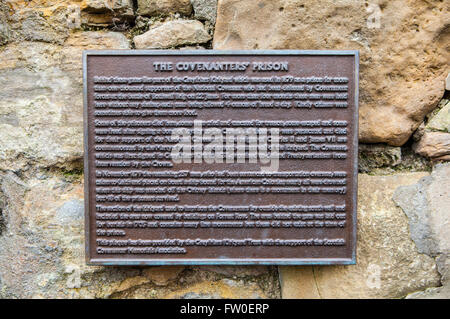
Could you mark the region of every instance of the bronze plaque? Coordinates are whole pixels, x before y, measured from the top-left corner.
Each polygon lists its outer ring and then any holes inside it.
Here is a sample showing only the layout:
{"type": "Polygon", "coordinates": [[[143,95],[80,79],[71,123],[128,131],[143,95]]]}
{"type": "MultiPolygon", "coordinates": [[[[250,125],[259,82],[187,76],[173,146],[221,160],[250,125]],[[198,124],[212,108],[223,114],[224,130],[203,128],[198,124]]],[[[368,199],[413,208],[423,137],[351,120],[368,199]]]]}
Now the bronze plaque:
{"type": "Polygon", "coordinates": [[[85,51],[84,56],[86,254],[88,263],[104,265],[245,264],[354,264],[356,260],[356,222],[358,103],[358,51],[148,51],[85,51]]]}

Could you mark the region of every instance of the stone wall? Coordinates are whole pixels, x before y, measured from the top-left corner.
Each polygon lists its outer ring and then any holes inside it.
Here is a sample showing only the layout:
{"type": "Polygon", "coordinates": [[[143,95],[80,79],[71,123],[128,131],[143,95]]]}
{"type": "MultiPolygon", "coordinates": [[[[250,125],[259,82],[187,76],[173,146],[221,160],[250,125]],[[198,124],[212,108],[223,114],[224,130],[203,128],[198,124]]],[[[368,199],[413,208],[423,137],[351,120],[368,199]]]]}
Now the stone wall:
{"type": "Polygon", "coordinates": [[[450,297],[450,163],[450,134],[449,69],[450,19],[447,1],[391,0],[322,0],[157,0],[0,0],[0,298],[375,298],[450,297]],[[132,48],[179,49],[356,49],[360,51],[360,132],[357,266],[267,267],[263,266],[243,267],[220,266],[196,267],[87,267],[84,261],[83,155],[81,54],[83,49],[126,49],[132,48]]]}

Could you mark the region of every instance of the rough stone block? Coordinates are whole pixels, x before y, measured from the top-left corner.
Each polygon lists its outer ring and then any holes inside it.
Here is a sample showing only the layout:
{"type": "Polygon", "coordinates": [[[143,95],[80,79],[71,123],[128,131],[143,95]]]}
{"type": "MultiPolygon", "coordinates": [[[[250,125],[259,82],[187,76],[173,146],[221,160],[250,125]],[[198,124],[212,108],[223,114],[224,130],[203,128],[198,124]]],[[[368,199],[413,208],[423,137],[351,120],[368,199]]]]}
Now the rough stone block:
{"type": "Polygon", "coordinates": [[[450,34],[447,26],[450,20],[450,15],[444,2],[433,2],[393,0],[369,5],[360,1],[322,1],[308,0],[300,2],[295,0],[223,0],[219,2],[213,44],[214,49],[354,49],[360,51],[360,141],[364,143],[387,143],[394,146],[402,146],[422,122],[425,116],[436,107],[444,92],[444,80],[448,73],[448,63],[450,56],[447,45],[450,41],[450,34]]]}
{"type": "Polygon", "coordinates": [[[440,132],[428,132],[426,131],[418,142],[413,145],[414,151],[419,154],[431,158],[435,158],[445,156],[450,154],[450,133],[440,132]]]}
{"type": "Polygon", "coordinates": [[[439,276],[434,259],[430,257],[419,253],[409,234],[408,219],[402,210],[396,205],[392,199],[393,194],[397,187],[416,183],[421,178],[428,175],[427,173],[410,173],[388,176],[379,176],[359,175],[358,196],[358,225],[357,264],[348,266],[279,267],[280,271],[282,298],[398,298],[403,297],[410,293],[430,287],[435,287],[439,285],[439,276]]]}
{"type": "Polygon", "coordinates": [[[179,13],[187,15],[191,14],[192,8],[191,4],[189,0],[138,0],[138,8],[137,13],[141,15],[147,16],[162,15],[167,15],[171,13],[179,13]]]}
{"type": "Polygon", "coordinates": [[[394,200],[402,209],[408,217],[410,232],[411,236],[420,252],[436,258],[439,273],[441,274],[441,282],[443,287],[428,289],[422,292],[411,294],[407,298],[448,298],[450,294],[450,198],[450,163],[435,165],[431,175],[423,178],[416,184],[399,187],[394,194],[394,200]]]}
{"type": "Polygon", "coordinates": [[[216,20],[217,8],[217,4],[218,0],[190,0],[194,10],[194,17],[200,20],[207,20],[211,22],[213,24],[215,24],[216,20]]]}
{"type": "Polygon", "coordinates": [[[11,43],[5,46],[0,63],[0,84],[2,88],[0,92],[0,136],[2,143],[0,150],[0,169],[7,170],[25,169],[31,165],[42,167],[58,166],[63,167],[81,159],[83,154],[83,122],[82,73],[82,49],[106,48],[125,49],[130,47],[128,41],[123,34],[111,32],[84,32],[73,34],[66,42],[64,47],[52,44],[37,42],[29,42],[11,43]]]}
{"type": "Polygon", "coordinates": [[[193,20],[176,20],[172,21],[169,21],[157,27],[152,29],[141,35],[134,37],[134,41],[137,49],[158,49],[175,47],[184,45],[199,44],[208,42],[211,38],[201,22],[193,20]]]}

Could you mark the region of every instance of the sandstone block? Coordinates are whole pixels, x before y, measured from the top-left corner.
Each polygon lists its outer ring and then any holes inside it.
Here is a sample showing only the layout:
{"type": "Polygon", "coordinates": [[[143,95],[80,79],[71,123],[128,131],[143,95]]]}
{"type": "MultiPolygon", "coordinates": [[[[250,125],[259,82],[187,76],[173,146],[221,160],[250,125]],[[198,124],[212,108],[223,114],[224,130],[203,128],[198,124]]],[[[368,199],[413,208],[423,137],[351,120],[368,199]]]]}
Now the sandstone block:
{"type": "Polygon", "coordinates": [[[440,132],[428,132],[426,131],[421,138],[417,143],[412,146],[415,152],[423,156],[434,158],[445,156],[450,154],[450,133],[440,132]]]}
{"type": "Polygon", "coordinates": [[[141,35],[134,37],[134,41],[137,49],[158,49],[174,47],[185,45],[198,44],[208,42],[211,38],[201,22],[193,20],[177,20],[173,21],[169,21],[153,29],[152,29],[141,35]]]}
{"type": "Polygon", "coordinates": [[[160,15],[166,15],[177,12],[185,15],[189,15],[192,11],[192,7],[189,0],[138,0],[138,8],[137,13],[141,15],[147,16],[160,15]]]}
{"type": "Polygon", "coordinates": [[[430,287],[435,287],[439,285],[439,277],[434,259],[419,252],[409,234],[408,219],[402,210],[393,202],[392,197],[397,187],[416,183],[421,178],[428,175],[427,173],[410,173],[388,176],[379,176],[359,175],[358,208],[358,225],[357,264],[349,266],[280,267],[282,298],[398,298],[403,297],[410,293],[430,287]]]}
{"type": "Polygon", "coordinates": [[[247,299],[256,299],[267,298],[264,293],[256,284],[239,280],[223,279],[221,280],[212,282],[206,281],[193,285],[188,288],[175,291],[164,296],[164,298],[173,299],[247,299]]]}
{"type": "Polygon", "coordinates": [[[428,122],[426,126],[426,129],[433,131],[435,131],[450,132],[450,101],[444,99],[444,100],[440,102],[442,103],[442,107],[428,122]]]}
{"type": "Polygon", "coordinates": [[[185,266],[166,266],[164,267],[154,267],[148,268],[143,270],[143,275],[149,279],[155,284],[159,286],[163,286],[167,284],[171,281],[176,279],[180,273],[184,270],[185,266]]]}
{"type": "Polygon", "coordinates": [[[124,49],[129,47],[128,41],[123,34],[111,32],[84,32],[74,34],[68,38],[64,47],[53,44],[38,42],[24,42],[7,44],[2,51],[2,57],[0,64],[0,84],[3,88],[0,92],[0,137],[2,141],[2,146],[0,150],[0,169],[7,170],[25,169],[31,165],[42,167],[58,166],[63,167],[81,159],[83,154],[83,122],[82,73],[82,49],[109,48],[124,49]]]}
{"type": "Polygon", "coordinates": [[[194,17],[200,20],[207,20],[214,24],[215,24],[216,21],[217,5],[218,0],[191,0],[191,4],[192,4],[194,11],[194,17]]]}
{"type": "Polygon", "coordinates": [[[425,3],[419,0],[404,2],[403,0],[383,1],[368,6],[363,2],[346,0],[337,2],[332,0],[321,1],[269,0],[256,1],[248,0],[223,0],[219,2],[213,45],[214,49],[348,49],[360,50],[360,141],[364,143],[387,143],[394,146],[401,146],[407,141],[429,112],[435,108],[444,93],[444,80],[447,75],[450,52],[447,48],[450,38],[447,26],[450,20],[450,15],[444,2],[425,3]]]}
{"type": "Polygon", "coordinates": [[[450,226],[450,163],[436,165],[433,169],[431,175],[423,178],[416,184],[400,187],[394,193],[394,200],[402,209],[408,217],[411,236],[420,252],[436,258],[439,273],[441,274],[441,279],[442,287],[432,288],[419,292],[408,295],[408,298],[448,298],[450,295],[450,226]]]}

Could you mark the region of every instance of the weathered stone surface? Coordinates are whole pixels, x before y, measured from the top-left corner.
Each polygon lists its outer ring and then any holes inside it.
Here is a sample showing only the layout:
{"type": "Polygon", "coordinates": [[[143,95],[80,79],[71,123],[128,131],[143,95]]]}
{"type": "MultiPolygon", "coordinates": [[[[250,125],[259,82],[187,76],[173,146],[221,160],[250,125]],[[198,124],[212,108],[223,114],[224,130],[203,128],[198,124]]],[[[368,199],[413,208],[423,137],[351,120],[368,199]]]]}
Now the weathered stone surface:
{"type": "Polygon", "coordinates": [[[449,73],[446,78],[445,83],[445,89],[448,91],[450,91],[450,73],[449,73]]]}
{"type": "Polygon", "coordinates": [[[209,271],[228,276],[240,277],[253,276],[259,276],[268,272],[268,266],[202,266],[197,268],[204,271],[209,271]]]}
{"type": "Polygon", "coordinates": [[[445,156],[441,156],[431,159],[435,162],[445,162],[450,161],[450,155],[443,155],[445,156]]]}
{"type": "Polygon", "coordinates": [[[428,132],[426,131],[418,142],[413,145],[414,151],[420,155],[432,158],[441,157],[450,154],[450,133],[440,132],[428,132]]]}
{"type": "Polygon", "coordinates": [[[399,187],[394,194],[394,200],[404,211],[407,215],[409,219],[411,237],[415,242],[419,252],[434,256],[438,254],[450,254],[450,216],[449,212],[450,206],[450,163],[435,166],[431,175],[422,179],[416,184],[408,186],[399,187]]]}
{"type": "MultiPolygon", "coordinates": [[[[443,287],[447,287],[447,292],[450,287],[450,254],[447,252],[442,252],[444,253],[439,254],[436,259],[439,273],[441,274],[441,282],[443,285],[443,287]]],[[[447,238],[445,238],[445,239],[441,237],[439,239],[441,248],[445,246],[445,244],[441,244],[441,242],[447,241],[446,245],[448,249],[448,229],[447,231],[447,238]]],[[[448,181],[448,177],[447,175],[447,179],[448,181]]]]}
{"type": "Polygon", "coordinates": [[[79,222],[84,220],[84,202],[78,199],[74,199],[66,202],[56,211],[55,218],[58,221],[63,224],[68,224],[74,222],[79,222]]]}
{"type": "Polygon", "coordinates": [[[450,285],[445,286],[433,288],[426,289],[426,290],[413,293],[406,296],[406,299],[450,299],[450,285]]]}
{"type": "Polygon", "coordinates": [[[86,0],[85,3],[83,10],[83,11],[92,12],[103,12],[112,11],[112,9],[110,6],[109,1],[105,0],[86,0]]]}
{"type": "Polygon", "coordinates": [[[435,262],[431,257],[418,253],[416,246],[409,236],[408,219],[400,208],[391,199],[396,188],[403,185],[410,185],[415,183],[421,178],[428,175],[427,173],[411,173],[388,176],[379,176],[359,175],[357,265],[346,266],[280,267],[282,298],[398,298],[419,290],[439,285],[439,275],[437,271],[435,262]]]}
{"type": "Polygon", "coordinates": [[[206,48],[199,45],[195,45],[197,46],[188,46],[177,48],[180,50],[203,50],[206,48]]]}
{"type": "Polygon", "coordinates": [[[9,40],[10,34],[10,30],[8,22],[8,20],[9,12],[8,14],[9,8],[5,2],[1,1],[0,4],[0,46],[6,44],[9,40]]]}
{"type": "MultiPolygon", "coordinates": [[[[256,266],[252,267],[215,266],[199,267],[87,267],[84,258],[84,226],[83,179],[80,173],[82,153],[82,86],[81,57],[83,49],[128,49],[129,42],[122,32],[85,32],[80,29],[99,28],[127,31],[134,18],[131,0],[0,0],[0,210],[0,298],[268,298],[279,298],[279,284],[275,267],[256,266]]],[[[220,0],[214,45],[215,49],[359,49],[361,54],[361,141],[392,144],[360,145],[360,169],[372,173],[384,170],[418,169],[408,164],[408,147],[397,148],[416,130],[416,146],[425,145],[434,160],[450,160],[450,153],[432,150],[448,142],[429,141],[430,133],[449,134],[449,105],[446,99],[429,114],[449,86],[448,66],[449,20],[445,1],[380,1],[375,4],[345,0],[341,1],[245,0],[220,0]]],[[[450,298],[449,217],[449,166],[435,166],[431,175],[417,182],[426,173],[385,176],[360,176],[360,191],[358,265],[328,267],[282,267],[280,278],[284,297],[324,298],[331,297],[369,297],[450,298]],[[395,207],[390,199],[396,186],[414,184],[399,189],[394,197],[401,208],[395,207]]],[[[193,14],[210,29],[216,17],[216,0],[141,0],[141,10],[147,2],[149,18],[140,16],[132,33],[153,26],[144,47],[194,49],[211,40],[200,21],[166,21],[193,14]]]]}
{"type": "Polygon", "coordinates": [[[79,32],[71,35],[67,40],[62,50],[62,66],[64,70],[70,72],[73,76],[73,78],[81,87],[82,83],[82,50],[99,49],[129,49],[130,45],[129,41],[122,33],[116,32],[79,32]]]}
{"type": "MultiPolygon", "coordinates": [[[[103,13],[91,13],[81,12],[81,22],[82,24],[87,26],[104,27],[109,26],[112,22],[114,18],[113,14],[109,12],[103,13]]],[[[122,22],[120,20],[116,22],[122,22]]]]}
{"type": "Polygon", "coordinates": [[[214,24],[215,24],[216,20],[217,8],[217,4],[218,0],[190,0],[194,10],[194,17],[200,20],[207,20],[214,24]]]}
{"type": "Polygon", "coordinates": [[[366,143],[378,143],[382,142],[397,146],[404,144],[430,111],[435,107],[443,95],[449,57],[448,43],[450,43],[448,25],[450,16],[445,3],[438,1],[429,2],[396,0],[392,1],[383,0],[369,5],[364,2],[346,0],[337,2],[332,0],[322,1],[266,0],[257,1],[245,0],[221,0],[219,4],[213,44],[214,49],[356,49],[360,51],[360,141],[366,143]]]}
{"type": "Polygon", "coordinates": [[[3,214],[5,226],[0,236],[0,298],[196,298],[200,297],[215,298],[263,298],[276,295],[274,288],[260,287],[265,285],[269,277],[267,273],[262,274],[263,278],[258,281],[256,274],[246,273],[245,279],[230,279],[223,276],[235,276],[225,274],[221,276],[197,270],[183,271],[186,267],[100,267],[86,266],[84,255],[83,187],[81,175],[70,183],[63,176],[43,172],[24,181],[13,173],[0,174],[0,196],[3,202],[3,214]]]}
{"type": "Polygon", "coordinates": [[[134,286],[139,278],[146,281],[151,282],[146,277],[140,276],[141,271],[134,269],[126,269],[91,267],[86,266],[84,260],[84,236],[83,217],[84,210],[82,205],[83,186],[80,182],[68,183],[63,179],[44,175],[25,182],[11,172],[1,178],[1,192],[5,199],[6,208],[5,230],[0,237],[0,276],[2,280],[0,290],[0,297],[14,298],[71,297],[102,298],[134,286]]]}
{"type": "Polygon", "coordinates": [[[450,101],[445,99],[439,104],[443,103],[442,104],[442,108],[440,108],[438,112],[432,117],[429,120],[426,126],[427,131],[428,130],[435,131],[450,132],[450,101]]]}
{"type": "Polygon", "coordinates": [[[402,158],[401,149],[400,147],[396,147],[383,144],[360,144],[358,150],[358,164],[360,172],[369,172],[373,169],[387,166],[394,167],[401,163],[402,158]]]}
{"type": "Polygon", "coordinates": [[[189,0],[138,0],[138,8],[137,13],[141,15],[147,16],[158,15],[166,15],[170,13],[174,13],[177,12],[183,14],[188,15],[192,12],[192,8],[191,4],[189,0]]]}
{"type": "Polygon", "coordinates": [[[394,200],[403,210],[408,217],[411,237],[414,241],[419,251],[430,256],[436,257],[438,270],[441,275],[441,281],[444,287],[429,289],[409,295],[408,298],[448,298],[450,295],[450,226],[450,163],[435,166],[431,175],[423,178],[417,184],[400,187],[394,193],[394,200]]]}
{"type": "Polygon", "coordinates": [[[415,243],[419,252],[434,256],[437,254],[438,245],[434,236],[431,236],[432,230],[430,223],[430,214],[427,210],[427,198],[424,196],[421,184],[414,184],[406,186],[399,187],[394,194],[394,201],[402,207],[408,217],[411,236],[415,243]]]}
{"type": "MultiPolygon", "coordinates": [[[[358,169],[360,173],[365,173],[373,175],[388,175],[403,172],[422,172],[431,170],[432,160],[422,156],[414,152],[409,144],[399,147],[392,146],[385,144],[361,144],[360,142],[358,150],[358,169]]],[[[415,137],[420,136],[416,130],[415,137]]]]}
{"type": "Polygon", "coordinates": [[[185,266],[168,266],[164,267],[151,267],[143,270],[143,275],[149,279],[155,284],[159,286],[163,286],[168,284],[171,281],[176,279],[180,273],[184,270],[185,266]]]}
{"type": "Polygon", "coordinates": [[[450,161],[450,103],[448,99],[444,98],[440,102],[437,108],[432,113],[428,114],[425,120],[416,131],[413,136],[415,143],[413,146],[413,150],[417,153],[421,155],[432,159],[432,161],[450,161]]]}
{"type": "Polygon", "coordinates": [[[183,45],[198,44],[208,42],[211,38],[201,22],[193,20],[175,20],[173,21],[169,21],[153,29],[152,29],[141,35],[134,37],[134,41],[137,49],[146,49],[166,48],[175,47],[183,45]]]}
{"type": "Polygon", "coordinates": [[[314,268],[310,266],[287,266],[283,267],[280,267],[280,281],[282,293],[282,298],[297,299],[320,299],[321,297],[318,286],[315,280],[314,268]]]}
{"type": "Polygon", "coordinates": [[[1,177],[1,192],[5,200],[5,229],[0,238],[0,276],[2,280],[0,284],[0,298],[102,298],[109,297],[140,285],[151,283],[150,279],[142,275],[142,271],[136,268],[94,267],[85,265],[84,254],[84,231],[82,215],[83,185],[78,181],[70,184],[61,177],[44,175],[24,181],[11,172],[1,177]]]}
{"type": "MultiPolygon", "coordinates": [[[[52,30],[40,30],[44,33],[50,32],[48,40],[42,38],[39,32],[29,41],[21,41],[17,28],[10,42],[0,48],[0,101],[0,136],[2,143],[0,156],[0,298],[136,298],[163,297],[172,292],[179,292],[187,297],[202,293],[209,296],[231,296],[236,298],[278,296],[275,286],[262,288],[254,281],[247,285],[246,281],[252,277],[258,277],[262,281],[276,282],[276,274],[245,271],[226,269],[222,274],[192,269],[184,276],[183,267],[98,267],[86,266],[84,258],[84,213],[82,177],[78,171],[65,172],[65,168],[79,167],[82,154],[82,83],[81,58],[83,49],[129,49],[129,42],[123,34],[114,32],[72,32],[69,28],[60,34],[51,34],[52,30]],[[227,276],[245,278],[245,281],[223,279],[227,276]],[[21,172],[20,177],[10,171],[21,172]]],[[[65,1],[57,2],[47,1],[43,7],[32,7],[36,12],[47,9],[46,5],[68,5],[65,1]]],[[[39,16],[47,23],[55,10],[51,10],[39,16]]],[[[12,7],[20,21],[21,4],[17,2],[12,7]]]]}
{"type": "Polygon", "coordinates": [[[109,48],[124,49],[129,47],[128,42],[122,34],[110,32],[85,32],[76,33],[67,40],[64,47],[52,44],[33,42],[10,43],[0,49],[0,84],[2,88],[0,92],[0,136],[2,143],[0,150],[0,169],[7,170],[25,169],[32,164],[44,167],[56,165],[61,166],[70,166],[72,162],[82,159],[83,147],[82,129],[83,125],[81,53],[83,49],[94,48],[109,48]]]}
{"type": "Polygon", "coordinates": [[[108,26],[113,25],[117,27],[121,24],[134,18],[134,14],[132,0],[66,0],[26,1],[21,0],[17,1],[7,1],[9,9],[11,13],[8,19],[12,29],[13,38],[17,40],[24,40],[62,43],[72,29],[79,29],[82,25],[108,26]]]}
{"type": "MultiPolygon", "coordinates": [[[[51,263],[61,254],[56,243],[50,237],[44,238],[31,231],[27,233],[27,229],[29,225],[33,225],[34,229],[42,227],[42,223],[46,220],[51,221],[50,217],[46,215],[47,211],[43,211],[39,214],[33,215],[27,208],[25,197],[30,193],[30,186],[26,184],[15,175],[12,172],[2,177],[1,184],[1,190],[6,202],[5,210],[6,214],[5,223],[7,227],[0,238],[0,271],[2,279],[2,286],[0,289],[0,296],[5,297],[15,297],[27,295],[30,296],[34,295],[35,290],[38,294],[39,287],[45,286],[57,272],[56,265],[51,263]],[[32,279],[33,274],[26,269],[32,269],[38,274],[32,279]],[[38,256],[39,251],[42,256],[38,256]]],[[[40,202],[36,203],[41,209],[49,204],[48,195],[42,197],[40,202]]],[[[53,233],[51,229],[46,230],[51,234],[53,233]]],[[[67,238],[70,238],[71,233],[67,233],[67,238]]],[[[52,199],[52,204],[56,206],[54,201],[52,199]]]]}
{"type": "Polygon", "coordinates": [[[255,299],[266,298],[266,296],[262,290],[255,284],[246,282],[239,280],[224,279],[214,282],[205,281],[194,285],[188,288],[175,291],[164,296],[164,298],[173,299],[221,299],[234,299],[238,298],[247,299],[255,299]]]}
{"type": "Polygon", "coordinates": [[[63,21],[54,21],[57,16],[52,16],[52,19],[46,19],[38,12],[31,9],[19,13],[12,16],[13,23],[12,28],[16,29],[17,38],[20,40],[33,41],[38,41],[62,44],[68,36],[68,32],[69,30],[66,24],[60,22],[63,21]]]}
{"type": "Polygon", "coordinates": [[[108,0],[85,0],[83,8],[83,11],[92,12],[105,12],[118,11],[123,14],[127,14],[132,15],[133,13],[133,5],[131,0],[112,0],[114,1],[108,0]]]}
{"type": "Polygon", "coordinates": [[[112,24],[119,29],[121,24],[125,23],[125,27],[127,27],[127,21],[134,18],[134,13],[132,0],[87,0],[82,3],[81,19],[83,24],[99,26],[107,26],[112,24]]]}
{"type": "Polygon", "coordinates": [[[62,44],[69,35],[72,30],[80,28],[81,24],[81,19],[80,2],[68,0],[58,1],[53,0],[43,1],[26,1],[21,0],[17,1],[6,1],[0,9],[0,11],[6,12],[5,19],[0,19],[0,25],[6,26],[9,42],[14,41],[38,41],[62,44]],[[6,7],[6,10],[2,9],[6,7]]]}

